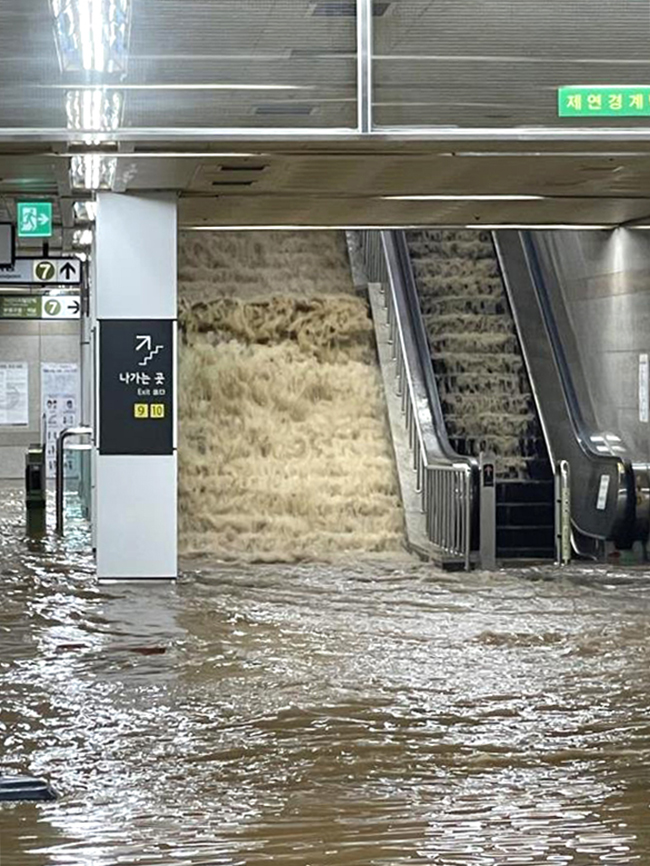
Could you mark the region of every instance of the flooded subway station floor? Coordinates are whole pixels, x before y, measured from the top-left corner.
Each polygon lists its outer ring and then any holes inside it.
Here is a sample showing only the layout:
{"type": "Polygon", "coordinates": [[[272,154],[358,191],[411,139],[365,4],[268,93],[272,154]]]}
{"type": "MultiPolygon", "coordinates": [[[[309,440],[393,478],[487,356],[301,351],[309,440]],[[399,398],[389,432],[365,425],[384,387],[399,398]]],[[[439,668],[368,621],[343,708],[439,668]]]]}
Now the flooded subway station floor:
{"type": "Polygon", "coordinates": [[[648,863],[650,859],[650,580],[642,574],[623,575],[577,568],[562,578],[551,570],[514,574],[443,575],[412,563],[223,567],[196,566],[176,584],[97,586],[88,556],[48,543],[25,552],[19,492],[6,496],[0,533],[0,728],[2,769],[48,776],[62,795],[55,804],[0,806],[0,863],[4,866],[113,866],[117,864],[279,864],[283,866],[441,864],[539,864],[648,863]]]}

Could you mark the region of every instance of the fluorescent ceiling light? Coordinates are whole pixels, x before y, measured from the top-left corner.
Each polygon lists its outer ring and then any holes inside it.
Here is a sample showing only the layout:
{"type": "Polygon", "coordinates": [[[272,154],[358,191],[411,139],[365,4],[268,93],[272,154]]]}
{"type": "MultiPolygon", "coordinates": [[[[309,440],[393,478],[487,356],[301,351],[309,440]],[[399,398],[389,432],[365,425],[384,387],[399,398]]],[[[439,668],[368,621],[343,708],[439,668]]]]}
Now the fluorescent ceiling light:
{"type": "MultiPolygon", "coordinates": [[[[254,91],[311,91],[317,89],[315,85],[256,84],[232,83],[225,84],[219,83],[188,84],[176,83],[166,84],[126,84],[106,85],[107,89],[131,90],[136,91],[254,91]]],[[[49,85],[38,85],[39,89],[46,88],[55,90],[64,89],[69,85],[61,84],[53,84],[49,85]]],[[[77,85],[81,89],[92,89],[94,85],[77,85]]]]}
{"type": "MultiPolygon", "coordinates": [[[[157,159],[161,158],[166,159],[172,158],[176,159],[180,158],[203,159],[233,159],[268,158],[272,155],[268,153],[224,152],[210,152],[198,151],[194,152],[186,151],[158,151],[148,152],[142,151],[130,153],[132,152],[117,153],[114,155],[116,159],[157,159]]],[[[51,154],[52,158],[59,158],[68,159],[70,154],[64,153],[51,154]]],[[[87,150],[86,155],[106,155],[103,151],[95,152],[87,150]]]]}
{"type": "Polygon", "coordinates": [[[79,201],[74,203],[73,208],[74,217],[76,222],[94,222],[96,218],[96,214],[97,206],[95,201],[79,201]]]}
{"type": "Polygon", "coordinates": [[[190,232],[204,231],[209,232],[240,231],[304,231],[361,230],[378,231],[400,229],[419,229],[426,228],[449,229],[469,229],[477,231],[496,230],[571,230],[581,231],[586,230],[592,231],[613,230],[614,226],[590,224],[583,225],[573,224],[514,224],[510,223],[498,224],[438,224],[412,224],[403,225],[375,225],[363,224],[359,225],[341,224],[317,225],[306,224],[274,225],[230,225],[216,224],[194,225],[179,225],[179,231],[190,232]]]}
{"type": "Polygon", "coordinates": [[[528,201],[545,200],[548,196],[534,195],[501,194],[471,195],[439,194],[433,194],[431,195],[398,195],[382,196],[382,200],[399,201],[465,201],[469,202],[484,201],[528,201]]]}
{"type": "Polygon", "coordinates": [[[467,224],[461,227],[466,229],[483,230],[526,230],[531,231],[536,230],[540,231],[553,230],[597,231],[608,230],[612,230],[615,226],[603,224],[567,224],[551,223],[545,224],[541,223],[535,224],[530,223],[526,224],[503,223],[485,224],[478,222],[471,224],[467,224]]]}
{"type": "MultiPolygon", "coordinates": [[[[107,92],[103,87],[84,90],[77,89],[68,91],[66,98],[67,128],[85,133],[114,131],[119,128],[121,121],[124,104],[123,94],[119,91],[107,92]]],[[[84,135],[83,140],[91,144],[98,143],[97,137],[84,135]]]]}
{"type": "Polygon", "coordinates": [[[93,72],[126,73],[131,14],[131,0],[50,0],[54,23],[60,64],[63,72],[93,72]]]}
{"type": "Polygon", "coordinates": [[[73,155],[71,160],[70,177],[72,189],[84,189],[88,190],[111,189],[114,183],[117,165],[117,160],[113,157],[109,157],[97,155],[84,155],[73,155]]]}

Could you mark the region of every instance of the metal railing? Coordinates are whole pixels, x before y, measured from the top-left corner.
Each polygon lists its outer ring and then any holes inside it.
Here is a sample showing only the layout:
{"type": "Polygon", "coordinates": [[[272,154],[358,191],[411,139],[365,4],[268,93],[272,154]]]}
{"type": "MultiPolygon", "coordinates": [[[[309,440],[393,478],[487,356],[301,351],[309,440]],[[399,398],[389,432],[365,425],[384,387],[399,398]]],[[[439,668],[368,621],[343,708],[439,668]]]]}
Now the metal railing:
{"type": "MultiPolygon", "coordinates": [[[[72,437],[92,435],[92,427],[79,427],[67,428],[59,435],[56,445],[56,532],[60,535],[64,535],[65,529],[65,445],[67,440],[72,437]]],[[[90,450],[91,446],[89,444],[73,446],[77,449],[90,450]]]]}
{"type": "Polygon", "coordinates": [[[369,283],[379,284],[381,288],[394,364],[396,393],[401,399],[401,408],[412,454],[416,488],[420,496],[428,538],[435,547],[452,557],[461,559],[468,570],[471,566],[472,536],[473,488],[472,469],[469,463],[451,461],[436,453],[435,443],[437,439],[432,412],[414,344],[409,335],[404,306],[404,299],[399,297],[397,281],[390,269],[386,233],[379,231],[360,232],[361,249],[369,283]]]}

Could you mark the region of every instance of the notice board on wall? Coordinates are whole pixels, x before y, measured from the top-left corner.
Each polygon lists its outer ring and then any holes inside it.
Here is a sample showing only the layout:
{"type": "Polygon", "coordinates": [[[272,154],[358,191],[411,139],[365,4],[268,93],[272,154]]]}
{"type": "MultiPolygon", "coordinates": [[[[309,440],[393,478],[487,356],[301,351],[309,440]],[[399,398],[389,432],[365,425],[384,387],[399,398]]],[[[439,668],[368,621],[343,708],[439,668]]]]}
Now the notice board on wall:
{"type": "Polygon", "coordinates": [[[72,363],[42,363],[41,368],[41,397],[42,413],[45,418],[46,432],[46,461],[48,477],[54,477],[56,468],[56,442],[61,432],[68,428],[77,426],[79,422],[79,396],[80,390],[79,365],[72,363]]]}
{"type": "Polygon", "coordinates": [[[27,426],[29,422],[29,367],[27,362],[2,362],[0,366],[0,425],[7,426],[27,426]]]}

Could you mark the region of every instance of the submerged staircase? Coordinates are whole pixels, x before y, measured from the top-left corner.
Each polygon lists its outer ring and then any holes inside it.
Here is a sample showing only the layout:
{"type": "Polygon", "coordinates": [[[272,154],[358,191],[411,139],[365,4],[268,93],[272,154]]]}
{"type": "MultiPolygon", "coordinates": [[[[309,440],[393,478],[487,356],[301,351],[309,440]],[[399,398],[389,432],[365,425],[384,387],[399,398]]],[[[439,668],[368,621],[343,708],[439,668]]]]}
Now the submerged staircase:
{"type": "Polygon", "coordinates": [[[502,560],[550,559],[555,554],[554,502],[554,480],[517,333],[490,234],[476,231],[420,230],[405,233],[450,444],[459,455],[478,457],[482,451],[495,456],[497,516],[497,557],[502,560]]]}

